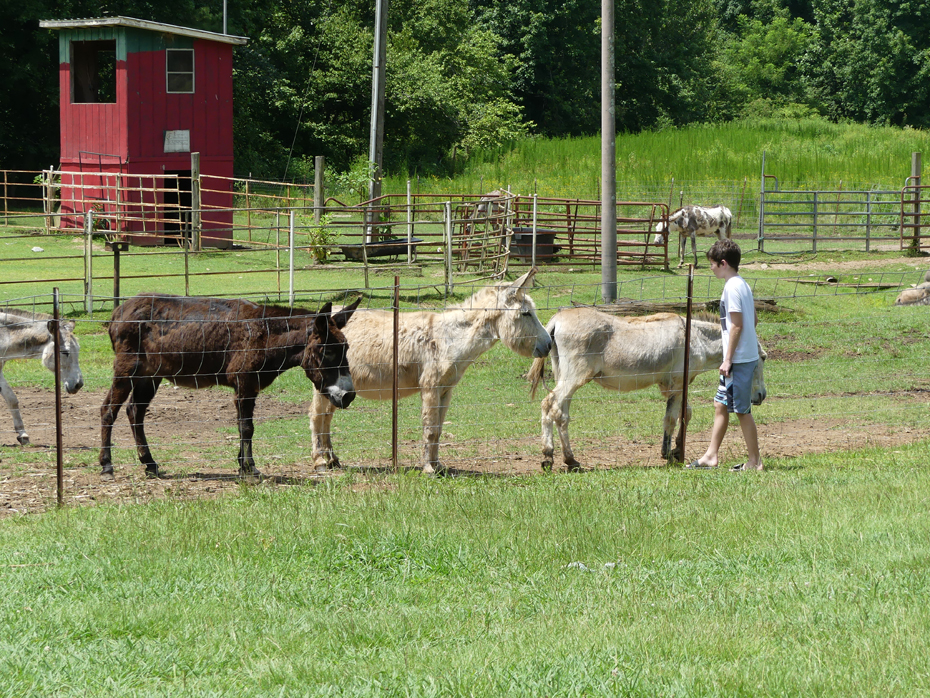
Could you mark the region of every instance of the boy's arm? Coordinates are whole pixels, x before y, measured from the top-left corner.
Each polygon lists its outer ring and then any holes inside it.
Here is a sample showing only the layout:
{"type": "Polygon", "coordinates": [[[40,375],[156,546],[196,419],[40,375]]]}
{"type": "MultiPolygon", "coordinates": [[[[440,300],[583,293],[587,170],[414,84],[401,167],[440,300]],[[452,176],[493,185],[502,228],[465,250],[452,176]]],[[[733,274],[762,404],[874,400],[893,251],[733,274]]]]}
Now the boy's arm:
{"type": "Polygon", "coordinates": [[[727,347],[724,348],[724,354],[723,361],[719,369],[721,374],[728,377],[732,366],[732,357],[734,356],[743,328],[743,314],[740,312],[729,312],[728,324],[729,322],[729,341],[727,347]]]}

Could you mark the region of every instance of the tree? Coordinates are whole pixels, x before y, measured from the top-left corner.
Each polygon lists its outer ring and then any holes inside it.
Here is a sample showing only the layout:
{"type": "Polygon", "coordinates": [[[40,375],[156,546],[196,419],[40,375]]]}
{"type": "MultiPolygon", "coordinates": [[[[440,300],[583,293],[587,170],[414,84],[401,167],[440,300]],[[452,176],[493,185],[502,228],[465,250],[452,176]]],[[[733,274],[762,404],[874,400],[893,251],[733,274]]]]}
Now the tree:
{"type": "Polygon", "coordinates": [[[830,116],[878,124],[908,125],[925,128],[930,125],[930,34],[930,0],[919,0],[903,3],[893,0],[823,0],[814,6],[817,30],[810,56],[803,68],[830,116]]]}

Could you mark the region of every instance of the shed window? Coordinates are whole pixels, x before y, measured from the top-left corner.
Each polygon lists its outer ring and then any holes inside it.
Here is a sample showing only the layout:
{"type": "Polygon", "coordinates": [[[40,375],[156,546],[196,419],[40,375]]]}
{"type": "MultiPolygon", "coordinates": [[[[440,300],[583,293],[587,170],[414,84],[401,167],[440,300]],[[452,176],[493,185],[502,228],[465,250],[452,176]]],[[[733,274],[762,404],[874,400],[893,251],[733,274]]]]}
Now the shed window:
{"type": "Polygon", "coordinates": [[[167,81],[167,93],[194,93],[194,53],[193,49],[166,49],[167,81]]]}
{"type": "Polygon", "coordinates": [[[71,41],[71,91],[72,103],[116,103],[116,40],[97,40],[95,41],[71,41]]]}

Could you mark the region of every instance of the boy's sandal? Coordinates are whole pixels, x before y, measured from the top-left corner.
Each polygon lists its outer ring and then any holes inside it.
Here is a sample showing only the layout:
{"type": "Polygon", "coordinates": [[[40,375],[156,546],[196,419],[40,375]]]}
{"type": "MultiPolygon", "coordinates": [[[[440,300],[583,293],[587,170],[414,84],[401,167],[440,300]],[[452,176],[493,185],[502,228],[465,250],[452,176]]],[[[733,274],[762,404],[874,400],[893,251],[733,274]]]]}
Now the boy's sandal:
{"type": "Polygon", "coordinates": [[[730,468],[730,472],[742,472],[746,470],[746,465],[745,463],[742,463],[735,465],[730,468]]]}
{"type": "Polygon", "coordinates": [[[714,466],[700,463],[698,459],[684,466],[687,469],[712,469],[718,466],[714,466]]]}

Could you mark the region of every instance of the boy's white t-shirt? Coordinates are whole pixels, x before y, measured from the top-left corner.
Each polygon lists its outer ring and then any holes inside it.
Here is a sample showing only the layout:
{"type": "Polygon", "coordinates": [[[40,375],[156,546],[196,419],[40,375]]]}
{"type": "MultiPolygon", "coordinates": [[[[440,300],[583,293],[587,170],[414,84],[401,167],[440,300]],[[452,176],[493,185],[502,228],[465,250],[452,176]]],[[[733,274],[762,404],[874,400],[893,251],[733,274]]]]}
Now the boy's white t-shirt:
{"type": "Polygon", "coordinates": [[[732,359],[732,363],[744,363],[759,360],[757,336],[755,326],[755,310],[752,290],[742,277],[735,275],[725,283],[720,303],[720,312],[724,353],[729,342],[730,313],[737,312],[742,313],[743,327],[732,359]]]}

